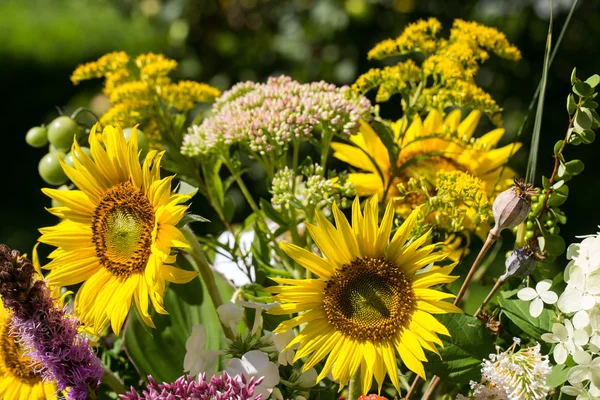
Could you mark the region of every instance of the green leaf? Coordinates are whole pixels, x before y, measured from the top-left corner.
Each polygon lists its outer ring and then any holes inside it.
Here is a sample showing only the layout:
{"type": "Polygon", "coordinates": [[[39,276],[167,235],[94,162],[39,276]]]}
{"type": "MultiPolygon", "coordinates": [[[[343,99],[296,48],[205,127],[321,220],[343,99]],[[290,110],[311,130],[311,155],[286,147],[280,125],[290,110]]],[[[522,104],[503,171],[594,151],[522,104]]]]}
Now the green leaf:
{"type": "Polygon", "coordinates": [[[571,74],[570,80],[572,85],[573,85],[577,82],[576,71],[576,67],[574,67],[571,74]]]}
{"type": "Polygon", "coordinates": [[[554,316],[554,311],[548,309],[544,309],[539,317],[535,318],[530,315],[529,310],[529,303],[518,299],[513,300],[504,298],[502,296],[498,296],[498,303],[503,314],[509,319],[526,334],[537,340],[541,340],[541,335],[551,331],[552,323],[554,316]]]}
{"type": "Polygon", "coordinates": [[[551,389],[557,388],[566,382],[568,374],[571,368],[565,365],[555,365],[552,369],[551,373],[547,376],[546,383],[549,387],[551,389]]]}
{"type": "MultiPolygon", "coordinates": [[[[205,286],[198,277],[186,284],[169,284],[164,295],[164,303],[169,315],[160,315],[155,312],[151,312],[156,328],[150,328],[140,319],[137,310],[130,312],[124,333],[124,346],[129,357],[143,377],[151,375],[159,382],[165,381],[169,382],[173,381],[183,374],[183,360],[186,353],[185,344],[192,331],[192,327],[197,324],[203,324],[207,332],[207,349],[216,350],[223,348],[224,338],[218,316],[205,286]]],[[[216,279],[222,298],[226,299],[232,296],[234,289],[225,278],[216,274],[216,279]]],[[[180,257],[177,262],[181,265],[187,265],[191,269],[185,260],[180,257]]]]}
{"type": "Polygon", "coordinates": [[[548,205],[552,207],[556,207],[561,205],[566,201],[568,196],[569,190],[567,185],[563,185],[563,186],[551,192],[548,201],[548,205]]]}
{"type": "Polygon", "coordinates": [[[573,175],[577,175],[581,173],[584,169],[584,163],[580,160],[572,160],[564,164],[566,168],[566,169],[569,174],[573,175]]]}
{"type": "Polygon", "coordinates": [[[578,111],[577,111],[574,123],[576,127],[580,128],[582,130],[590,129],[592,126],[592,115],[590,111],[586,108],[581,107],[578,111]]]}
{"type": "Polygon", "coordinates": [[[591,95],[594,91],[591,86],[587,83],[583,82],[576,82],[573,86],[572,88],[574,93],[580,96],[581,97],[586,97],[591,95]]]}
{"type": "Polygon", "coordinates": [[[563,254],[566,248],[565,240],[560,236],[556,235],[545,236],[545,248],[542,250],[552,256],[559,256],[563,254]]]}
{"type": "Polygon", "coordinates": [[[184,216],[177,225],[177,227],[182,227],[190,223],[195,222],[209,222],[211,221],[199,215],[195,214],[188,213],[184,215],[184,216]]]}
{"type": "Polygon", "coordinates": [[[542,177],[542,185],[543,189],[548,190],[550,186],[549,183],[549,179],[547,177],[543,176],[542,177]]]}
{"type": "Polygon", "coordinates": [[[560,141],[557,141],[554,147],[554,154],[555,156],[558,155],[559,152],[562,147],[564,142],[563,140],[558,140],[560,141]]]}
{"type": "Polygon", "coordinates": [[[596,136],[594,131],[592,130],[585,130],[579,134],[579,136],[584,144],[589,144],[595,141],[595,136],[596,136]]]}
{"type": "Polygon", "coordinates": [[[569,115],[571,115],[575,112],[577,107],[575,102],[574,97],[572,93],[571,92],[568,96],[567,103],[567,108],[569,115]]]}
{"type": "Polygon", "coordinates": [[[177,189],[177,193],[187,195],[191,197],[195,196],[195,194],[199,191],[198,187],[192,185],[184,181],[180,181],[178,186],[177,189]]]}
{"type": "Polygon", "coordinates": [[[585,81],[587,84],[593,88],[595,88],[600,82],[600,77],[598,74],[594,74],[585,81]]]}
{"type": "Polygon", "coordinates": [[[595,101],[591,100],[587,100],[582,103],[582,106],[590,109],[594,109],[598,107],[598,103],[595,101]]]}
{"type": "Polygon", "coordinates": [[[288,227],[290,225],[284,215],[276,210],[274,208],[271,203],[267,200],[261,197],[260,202],[260,207],[264,212],[267,217],[279,225],[284,227],[288,227]]]}
{"type": "Polygon", "coordinates": [[[480,321],[473,317],[465,314],[446,314],[435,316],[449,331],[452,337],[440,336],[444,344],[444,348],[440,352],[442,360],[436,355],[428,352],[428,361],[427,368],[440,377],[461,384],[467,383],[472,380],[479,381],[481,377],[481,361],[494,351],[493,339],[480,321]]]}

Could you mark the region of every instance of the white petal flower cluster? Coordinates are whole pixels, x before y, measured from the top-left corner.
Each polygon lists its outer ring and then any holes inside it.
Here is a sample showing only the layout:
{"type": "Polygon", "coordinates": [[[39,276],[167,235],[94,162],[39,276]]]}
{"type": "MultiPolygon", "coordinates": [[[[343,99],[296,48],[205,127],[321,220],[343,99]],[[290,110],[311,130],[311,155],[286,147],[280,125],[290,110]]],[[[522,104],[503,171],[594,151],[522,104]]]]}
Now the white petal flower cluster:
{"type": "MultiPolygon", "coordinates": [[[[547,355],[541,354],[539,343],[532,347],[522,348],[516,352],[520,340],[515,338],[515,342],[507,351],[489,355],[489,360],[484,360],[482,364],[482,383],[470,382],[473,393],[469,399],[478,400],[540,400],[545,399],[549,392],[549,388],[546,383],[547,378],[551,371],[547,355]]],[[[456,400],[468,398],[459,395],[456,400]]]]}
{"type": "MultiPolygon", "coordinates": [[[[562,387],[563,393],[582,399],[600,399],[600,235],[588,236],[580,243],[572,244],[567,251],[567,257],[570,261],[565,270],[564,277],[567,286],[556,302],[559,309],[562,313],[562,322],[553,324],[552,333],[543,334],[542,339],[547,342],[555,344],[553,355],[554,361],[558,364],[564,364],[570,354],[577,365],[570,369],[568,376],[569,385],[562,387]]],[[[547,303],[538,292],[536,286],[536,294],[543,301],[547,303]]]]}
{"type": "Polygon", "coordinates": [[[558,299],[558,295],[554,292],[549,290],[553,283],[549,280],[543,280],[538,282],[535,288],[526,287],[520,290],[517,295],[519,299],[526,301],[531,301],[529,312],[530,312],[531,316],[536,318],[540,316],[544,307],[544,303],[549,304],[555,304],[558,299]]]}

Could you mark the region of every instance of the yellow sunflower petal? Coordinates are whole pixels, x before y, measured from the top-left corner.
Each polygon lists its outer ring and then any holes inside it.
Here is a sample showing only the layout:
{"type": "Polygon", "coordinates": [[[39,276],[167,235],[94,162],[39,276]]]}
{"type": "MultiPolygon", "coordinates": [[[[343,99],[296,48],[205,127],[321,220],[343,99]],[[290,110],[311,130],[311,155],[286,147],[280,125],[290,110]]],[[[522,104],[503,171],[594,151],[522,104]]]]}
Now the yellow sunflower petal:
{"type": "Polygon", "coordinates": [[[322,278],[328,279],[332,274],[335,267],[329,261],[315,255],[307,250],[292,244],[283,242],[279,245],[283,251],[300,265],[322,278]]]}
{"type": "Polygon", "coordinates": [[[481,117],[481,112],[477,110],[473,110],[459,125],[457,128],[457,133],[459,138],[463,140],[469,140],[472,136],[478,124],[481,117]]]}

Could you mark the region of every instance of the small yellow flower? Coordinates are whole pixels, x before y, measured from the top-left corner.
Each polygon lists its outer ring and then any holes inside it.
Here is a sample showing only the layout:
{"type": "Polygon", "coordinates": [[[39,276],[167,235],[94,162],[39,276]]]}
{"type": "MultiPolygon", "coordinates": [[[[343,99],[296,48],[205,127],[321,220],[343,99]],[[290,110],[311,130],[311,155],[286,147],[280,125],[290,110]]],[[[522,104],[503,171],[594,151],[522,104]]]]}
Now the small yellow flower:
{"type": "Polygon", "coordinates": [[[446,258],[446,254],[434,251],[435,245],[426,245],[428,234],[410,241],[409,236],[416,222],[416,211],[398,228],[390,241],[394,214],[394,207],[389,202],[380,225],[378,200],[375,196],[366,202],[363,214],[357,197],[352,208],[352,226],[336,205],[332,208],[337,228],[321,215],[317,214],[317,226],[306,224],[311,236],[324,257],[320,257],[300,247],[286,243],[281,244],[282,249],[299,264],[317,276],[314,280],[274,279],[281,285],[269,288],[279,305],[268,312],[281,315],[296,313],[301,314],[279,325],[275,332],[284,332],[300,325],[305,326],[287,348],[300,344],[294,360],[307,357],[302,370],[308,370],[324,360],[324,365],[316,381],[322,380],[331,371],[333,378],[340,381],[340,391],[356,373],[360,370],[361,393],[368,394],[374,376],[380,389],[387,374],[399,393],[400,387],[396,360],[398,355],[406,367],[425,379],[425,349],[439,354],[435,344],[443,346],[438,334],[449,335],[448,330],[431,314],[460,313],[461,309],[443,300],[455,297],[430,287],[454,281],[458,277],[449,275],[454,265],[443,267],[436,266],[425,272],[420,271],[423,267],[446,258]]]}
{"type": "Polygon", "coordinates": [[[95,125],[89,137],[91,157],[87,156],[75,141],[72,149],[75,168],[60,162],[66,174],[79,190],[66,191],[43,188],[44,193],[61,205],[48,210],[63,220],[55,226],[40,229],[41,235],[38,241],[58,247],[48,256],[53,260],[43,268],[51,270],[47,277],[50,285],[65,286],[83,283],[75,298],[75,313],[82,323],[99,333],[110,320],[113,331],[119,332],[134,300],[141,317],[147,325],[154,327],[148,309],[151,302],[158,313],[167,313],[163,306],[164,282],[185,283],[196,277],[196,273],[180,269],[172,265],[176,259],[171,249],[189,247],[176,225],[188,208],[181,203],[189,200],[189,196],[171,193],[172,176],[160,178],[160,163],[164,152],[149,151],[142,167],[138,160],[137,132],[134,128],[127,143],[121,129],[108,126],[97,136],[95,125]]]}

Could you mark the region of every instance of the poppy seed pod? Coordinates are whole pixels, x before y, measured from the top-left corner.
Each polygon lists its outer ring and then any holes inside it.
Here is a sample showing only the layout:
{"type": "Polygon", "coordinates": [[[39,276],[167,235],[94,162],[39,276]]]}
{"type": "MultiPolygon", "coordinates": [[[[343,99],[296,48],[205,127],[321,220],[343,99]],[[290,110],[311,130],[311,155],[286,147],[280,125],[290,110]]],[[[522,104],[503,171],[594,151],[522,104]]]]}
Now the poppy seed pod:
{"type": "Polygon", "coordinates": [[[504,191],[498,195],[493,204],[493,213],[495,221],[495,226],[491,229],[490,234],[497,237],[503,229],[510,229],[515,227],[524,221],[527,217],[531,209],[531,196],[536,194],[536,189],[530,184],[526,184],[521,180],[515,180],[514,185],[510,188],[504,191]]]}
{"type": "Polygon", "coordinates": [[[537,260],[534,254],[526,247],[521,247],[513,250],[510,254],[505,263],[506,271],[505,273],[506,277],[514,276],[517,277],[525,277],[531,274],[535,269],[537,264],[537,260]]]}

